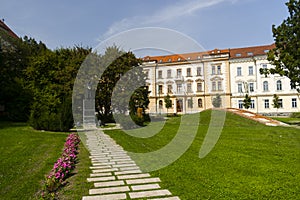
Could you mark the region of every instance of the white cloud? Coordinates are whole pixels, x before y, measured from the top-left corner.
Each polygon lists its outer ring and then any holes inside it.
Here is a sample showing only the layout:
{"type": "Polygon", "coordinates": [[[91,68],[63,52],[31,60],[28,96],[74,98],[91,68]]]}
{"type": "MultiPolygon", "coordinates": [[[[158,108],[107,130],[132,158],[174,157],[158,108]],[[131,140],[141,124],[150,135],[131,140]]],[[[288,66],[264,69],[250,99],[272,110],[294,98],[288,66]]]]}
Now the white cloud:
{"type": "Polygon", "coordinates": [[[152,15],[144,16],[137,16],[129,18],[125,18],[120,21],[113,23],[105,33],[103,36],[106,38],[112,35],[125,30],[132,28],[143,26],[155,25],[156,26],[164,22],[168,22],[180,17],[191,15],[196,12],[204,8],[210,7],[219,4],[223,2],[230,2],[234,3],[239,0],[192,0],[190,1],[183,1],[174,5],[171,5],[160,10],[159,10],[152,15]]]}

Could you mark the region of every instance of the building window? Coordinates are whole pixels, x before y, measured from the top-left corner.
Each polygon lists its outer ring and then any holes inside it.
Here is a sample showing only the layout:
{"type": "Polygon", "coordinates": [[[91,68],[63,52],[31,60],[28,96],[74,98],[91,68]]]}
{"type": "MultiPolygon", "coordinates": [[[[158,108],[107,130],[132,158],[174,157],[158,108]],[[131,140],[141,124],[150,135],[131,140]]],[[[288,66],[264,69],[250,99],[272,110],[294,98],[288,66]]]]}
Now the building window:
{"type": "Polygon", "coordinates": [[[181,69],[177,69],[177,78],[181,78],[182,76],[182,70],[181,69]]]}
{"type": "Polygon", "coordinates": [[[290,81],[291,90],[297,89],[296,88],[296,84],[291,82],[290,81]]]}
{"type": "Polygon", "coordinates": [[[182,59],[180,57],[176,60],[180,61],[182,59]]]}
{"type": "Polygon", "coordinates": [[[282,99],[278,99],[278,102],[279,108],[283,108],[283,100],[282,99]]]}
{"type": "Polygon", "coordinates": [[[203,91],[202,88],[202,83],[197,83],[197,90],[198,92],[203,91]]]}
{"type": "Polygon", "coordinates": [[[220,91],[222,90],[222,82],[220,81],[216,82],[218,83],[217,87],[218,86],[217,88],[219,92],[220,91]]]}
{"type": "Polygon", "coordinates": [[[220,75],[221,73],[221,66],[217,66],[217,74],[220,75]]]}
{"type": "Polygon", "coordinates": [[[241,67],[237,67],[237,76],[241,76],[242,74],[242,72],[241,67]]]}
{"type": "Polygon", "coordinates": [[[254,83],[249,83],[249,90],[250,92],[254,92],[254,83]]]}
{"type": "Polygon", "coordinates": [[[268,83],[269,82],[265,81],[263,83],[263,91],[268,91],[269,90],[268,87],[268,83]]]}
{"type": "Polygon", "coordinates": [[[191,98],[187,100],[188,106],[188,108],[193,108],[193,102],[191,98]]]}
{"type": "Polygon", "coordinates": [[[168,85],[167,87],[168,93],[172,93],[172,85],[168,85]]]}
{"type": "Polygon", "coordinates": [[[178,94],[182,93],[182,85],[183,84],[179,83],[177,85],[177,93],[180,93],[178,94]]]}
{"type": "Polygon", "coordinates": [[[238,93],[242,93],[243,91],[243,87],[242,83],[238,83],[238,93]]]}
{"type": "Polygon", "coordinates": [[[254,109],[255,107],[255,101],[253,100],[251,100],[250,109],[254,109]]]}
{"type": "Polygon", "coordinates": [[[160,63],[162,63],[162,60],[159,60],[160,63]]]}
{"type": "Polygon", "coordinates": [[[212,82],[212,91],[216,91],[216,82],[212,82]]]}
{"type": "Polygon", "coordinates": [[[264,102],[264,106],[267,110],[268,109],[270,105],[269,104],[269,99],[265,99],[264,102]]]}
{"type": "Polygon", "coordinates": [[[173,60],[170,58],[169,57],[168,62],[171,62],[173,60]]]}
{"type": "Polygon", "coordinates": [[[267,69],[267,64],[263,64],[262,67],[263,69],[267,69]]]}
{"type": "Polygon", "coordinates": [[[296,98],[292,98],[292,108],[297,108],[297,99],[296,98]]]}
{"type": "Polygon", "coordinates": [[[192,91],[192,83],[187,83],[187,92],[191,93],[192,91]]]}
{"type": "Polygon", "coordinates": [[[248,67],[249,75],[253,75],[254,74],[253,71],[253,66],[250,66],[248,67]]]}
{"type": "Polygon", "coordinates": [[[201,98],[199,98],[198,101],[198,107],[201,108],[203,107],[203,102],[201,98]]]}
{"type": "Polygon", "coordinates": [[[241,109],[243,108],[243,100],[238,100],[238,108],[241,109]]]}
{"type": "Polygon", "coordinates": [[[162,70],[159,70],[158,73],[158,78],[161,79],[162,79],[162,70]]]}
{"type": "Polygon", "coordinates": [[[238,53],[237,52],[236,57],[241,57],[241,55],[242,54],[238,53]]]}
{"type": "Polygon", "coordinates": [[[163,86],[161,85],[157,86],[159,87],[158,91],[160,95],[161,94],[164,92],[162,92],[163,86]]]}
{"type": "Polygon", "coordinates": [[[247,55],[249,56],[253,56],[253,52],[248,52],[247,55]]]}
{"type": "Polygon", "coordinates": [[[146,79],[149,79],[149,71],[145,71],[145,75],[146,79]]]}
{"type": "Polygon", "coordinates": [[[167,78],[171,78],[172,76],[171,77],[172,73],[172,72],[169,68],[169,70],[167,70],[167,78]]]}
{"type": "Polygon", "coordinates": [[[197,76],[201,76],[201,67],[197,67],[197,76]]]}
{"type": "Polygon", "coordinates": [[[212,66],[212,75],[216,74],[215,73],[215,66],[212,66]]]}
{"type": "Polygon", "coordinates": [[[161,100],[159,100],[159,109],[162,109],[163,107],[163,101],[161,100]]]}
{"type": "Polygon", "coordinates": [[[282,83],[279,79],[276,83],[277,89],[279,91],[283,90],[282,89],[282,83]]]}
{"type": "Polygon", "coordinates": [[[187,77],[191,77],[191,68],[187,68],[187,77]]]}

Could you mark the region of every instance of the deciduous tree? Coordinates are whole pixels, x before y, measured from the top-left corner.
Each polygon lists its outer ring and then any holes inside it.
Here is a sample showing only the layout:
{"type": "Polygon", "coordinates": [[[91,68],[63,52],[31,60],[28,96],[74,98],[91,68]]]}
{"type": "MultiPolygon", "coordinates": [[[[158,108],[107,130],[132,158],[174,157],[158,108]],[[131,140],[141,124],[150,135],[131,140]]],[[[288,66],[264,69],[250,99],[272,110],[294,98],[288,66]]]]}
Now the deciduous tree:
{"type": "Polygon", "coordinates": [[[290,0],[286,3],[289,12],[289,16],[278,26],[273,25],[272,28],[273,36],[275,40],[275,48],[268,53],[268,59],[276,68],[266,70],[260,69],[260,72],[266,75],[275,73],[288,77],[291,81],[291,87],[296,88],[300,93],[300,22],[300,0],[290,0]]]}

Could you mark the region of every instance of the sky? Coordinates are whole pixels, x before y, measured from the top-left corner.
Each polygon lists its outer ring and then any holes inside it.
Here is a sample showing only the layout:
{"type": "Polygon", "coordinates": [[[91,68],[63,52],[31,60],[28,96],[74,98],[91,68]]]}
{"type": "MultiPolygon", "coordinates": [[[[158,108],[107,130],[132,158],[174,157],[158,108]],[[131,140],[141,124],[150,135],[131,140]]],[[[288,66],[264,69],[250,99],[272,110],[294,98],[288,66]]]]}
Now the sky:
{"type": "Polygon", "coordinates": [[[120,33],[134,28],[153,27],[158,27],[172,29],[188,36],[196,41],[206,49],[210,50],[217,48],[221,49],[252,46],[270,44],[274,42],[272,34],[272,24],[278,25],[288,16],[288,12],[285,2],[288,0],[153,0],[149,1],[143,0],[95,0],[83,1],[76,0],[68,1],[54,0],[50,1],[40,0],[1,0],[0,9],[0,18],[5,20],[5,22],[15,33],[21,37],[26,35],[31,37],[46,44],[49,49],[56,49],[62,47],[73,47],[76,45],[93,48],[106,39],[120,33]]]}

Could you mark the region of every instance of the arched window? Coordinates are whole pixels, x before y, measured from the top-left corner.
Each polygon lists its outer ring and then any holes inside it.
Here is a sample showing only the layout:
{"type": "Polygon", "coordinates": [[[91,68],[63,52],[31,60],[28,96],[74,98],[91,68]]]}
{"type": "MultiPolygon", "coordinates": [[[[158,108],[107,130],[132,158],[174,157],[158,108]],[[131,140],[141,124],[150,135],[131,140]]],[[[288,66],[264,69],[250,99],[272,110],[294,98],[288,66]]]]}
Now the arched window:
{"type": "Polygon", "coordinates": [[[268,87],[268,83],[269,82],[265,81],[263,83],[263,91],[268,91],[269,90],[268,87]]]}
{"type": "Polygon", "coordinates": [[[198,101],[198,107],[201,108],[203,107],[203,103],[201,98],[199,98],[198,101]]]}
{"type": "Polygon", "coordinates": [[[163,101],[161,100],[159,100],[159,108],[162,109],[163,107],[163,101]]]}
{"type": "Polygon", "coordinates": [[[277,90],[282,90],[282,83],[279,79],[276,83],[277,87],[277,90]]]}

